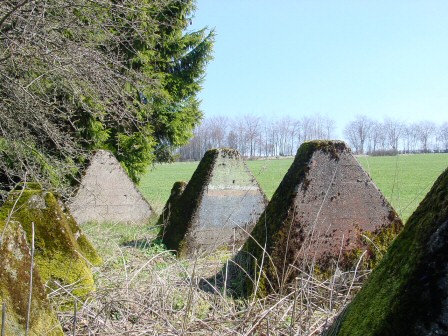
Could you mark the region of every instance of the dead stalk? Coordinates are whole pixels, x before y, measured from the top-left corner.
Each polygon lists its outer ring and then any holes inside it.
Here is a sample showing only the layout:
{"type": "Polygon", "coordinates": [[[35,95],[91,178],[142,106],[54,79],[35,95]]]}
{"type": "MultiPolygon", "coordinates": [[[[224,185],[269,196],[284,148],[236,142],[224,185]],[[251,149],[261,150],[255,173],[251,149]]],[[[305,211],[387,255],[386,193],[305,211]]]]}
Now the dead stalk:
{"type": "Polygon", "coordinates": [[[5,232],[13,214],[14,214],[15,210],[16,207],[25,189],[26,185],[26,174],[25,174],[23,183],[22,188],[10,211],[9,211],[2,233],[0,241],[0,245],[2,241],[3,241],[5,232]]]}
{"type": "Polygon", "coordinates": [[[6,303],[2,303],[2,323],[1,332],[1,336],[5,336],[5,331],[6,315],[6,303]]]}
{"type": "Polygon", "coordinates": [[[27,309],[26,326],[25,334],[26,336],[29,334],[30,320],[31,308],[32,298],[33,278],[34,258],[34,254],[35,248],[34,244],[35,236],[35,231],[34,222],[32,222],[31,225],[32,230],[31,245],[31,259],[30,272],[29,293],[28,305],[27,309]]]}
{"type": "Polygon", "coordinates": [[[228,273],[228,259],[226,262],[225,273],[224,286],[223,291],[223,295],[224,299],[226,298],[227,294],[227,289],[228,273]]]}
{"type": "Polygon", "coordinates": [[[294,330],[296,310],[297,301],[298,293],[298,279],[296,276],[295,280],[294,295],[293,307],[291,317],[291,323],[290,332],[290,336],[293,336],[294,334],[294,330]]]}
{"type": "Polygon", "coordinates": [[[72,335],[75,336],[76,336],[76,332],[77,318],[77,302],[75,299],[74,304],[74,309],[73,322],[73,326],[72,335]]]}
{"type": "Polygon", "coordinates": [[[185,330],[185,329],[189,316],[192,305],[193,299],[193,293],[195,277],[195,274],[197,263],[198,258],[196,257],[194,261],[194,263],[192,273],[190,279],[190,290],[189,290],[185,313],[182,325],[181,335],[183,335],[185,330]]]}

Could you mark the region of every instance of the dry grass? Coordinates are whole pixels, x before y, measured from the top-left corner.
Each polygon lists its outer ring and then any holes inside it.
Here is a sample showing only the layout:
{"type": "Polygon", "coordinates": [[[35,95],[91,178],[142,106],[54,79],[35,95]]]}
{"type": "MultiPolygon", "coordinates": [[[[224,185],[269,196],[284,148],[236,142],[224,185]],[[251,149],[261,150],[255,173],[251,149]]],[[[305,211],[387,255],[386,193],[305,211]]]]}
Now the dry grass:
{"type": "MultiPolygon", "coordinates": [[[[252,335],[318,335],[355,293],[366,276],[366,272],[338,274],[328,281],[320,281],[304,273],[299,274],[296,282],[285,295],[274,294],[262,299],[256,298],[238,298],[230,296],[230,289],[210,285],[208,291],[203,290],[203,284],[225,264],[229,256],[222,252],[193,260],[177,260],[171,252],[165,250],[153,241],[156,233],[145,227],[132,227],[121,225],[87,225],[84,229],[105,259],[102,267],[95,270],[97,289],[86,301],[77,303],[76,320],[73,309],[63,311],[64,303],[76,301],[70,293],[72,288],[61,288],[50,295],[53,303],[59,307],[59,317],[67,335],[252,335]]],[[[227,284],[241,281],[229,273],[227,284]]]]}

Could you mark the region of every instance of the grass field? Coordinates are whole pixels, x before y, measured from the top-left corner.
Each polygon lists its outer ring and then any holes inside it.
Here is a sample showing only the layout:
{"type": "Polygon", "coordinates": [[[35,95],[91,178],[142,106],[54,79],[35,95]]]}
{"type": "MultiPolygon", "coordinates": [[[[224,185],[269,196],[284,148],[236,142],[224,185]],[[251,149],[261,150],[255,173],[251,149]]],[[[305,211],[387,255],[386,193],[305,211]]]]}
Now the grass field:
{"type": "Polygon", "coordinates": [[[404,221],[409,217],[432,186],[437,177],[448,167],[448,154],[418,154],[414,155],[404,155],[384,157],[359,157],[358,159],[388,200],[389,200],[404,221]]]}
{"type": "MultiPolygon", "coordinates": [[[[371,157],[365,156],[357,158],[389,201],[390,201],[403,220],[407,220],[437,178],[448,165],[448,154],[416,154],[382,157],[371,157]]],[[[172,164],[157,165],[141,179],[140,189],[156,211],[160,212],[169,196],[171,188],[174,182],[183,180],[188,181],[196,168],[199,162],[181,162],[172,164]]],[[[271,198],[283,177],[292,163],[293,158],[258,160],[246,162],[257,179],[261,187],[265,192],[268,198],[271,198]]]]}

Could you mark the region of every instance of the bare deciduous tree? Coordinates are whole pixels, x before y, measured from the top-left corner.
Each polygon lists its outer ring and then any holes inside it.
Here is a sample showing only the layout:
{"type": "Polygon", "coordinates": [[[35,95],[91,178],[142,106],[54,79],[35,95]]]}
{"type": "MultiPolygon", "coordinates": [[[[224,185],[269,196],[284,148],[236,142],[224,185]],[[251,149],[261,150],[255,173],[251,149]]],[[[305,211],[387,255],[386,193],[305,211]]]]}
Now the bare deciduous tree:
{"type": "Polygon", "coordinates": [[[439,142],[440,142],[442,147],[445,152],[448,152],[448,122],[444,122],[440,127],[438,132],[438,136],[439,142]]]}
{"type": "Polygon", "coordinates": [[[434,123],[429,121],[423,121],[417,125],[417,132],[418,138],[421,144],[421,148],[423,152],[428,152],[429,150],[429,144],[431,137],[435,136],[436,127],[434,123]]]}
{"type": "Polygon", "coordinates": [[[383,126],[385,131],[386,139],[390,149],[395,153],[398,152],[399,141],[401,138],[404,130],[403,123],[395,120],[389,119],[385,119],[383,126]]]}
{"type": "Polygon", "coordinates": [[[345,135],[351,144],[355,148],[355,152],[359,154],[364,154],[365,144],[371,133],[374,125],[372,120],[367,117],[362,115],[358,115],[355,120],[346,125],[344,132],[345,135]]]}
{"type": "Polygon", "coordinates": [[[245,138],[249,145],[249,148],[248,155],[252,157],[255,156],[256,142],[259,137],[260,123],[261,119],[260,118],[253,115],[245,115],[243,118],[245,134],[244,138],[245,138]]]}
{"type": "MultiPolygon", "coordinates": [[[[209,146],[201,146],[194,156],[197,160],[202,157],[206,148],[225,146],[237,149],[245,156],[262,156],[266,157],[288,155],[294,155],[302,142],[314,139],[331,139],[335,124],[331,118],[318,115],[306,116],[296,119],[286,116],[276,119],[263,119],[250,115],[245,115],[230,122],[224,117],[214,117],[206,120],[195,132],[195,137],[189,145],[179,150],[180,156],[185,159],[192,158],[187,153],[200,139],[209,146]],[[225,139],[221,142],[215,139],[225,139]]],[[[354,120],[347,124],[344,130],[345,137],[351,145],[355,153],[361,154],[384,155],[398,154],[399,152],[412,153],[433,149],[448,149],[448,127],[446,123],[436,130],[435,124],[427,121],[411,124],[391,119],[384,119],[381,123],[362,115],[358,115],[354,120]],[[426,130],[423,134],[422,129],[426,130]]]]}

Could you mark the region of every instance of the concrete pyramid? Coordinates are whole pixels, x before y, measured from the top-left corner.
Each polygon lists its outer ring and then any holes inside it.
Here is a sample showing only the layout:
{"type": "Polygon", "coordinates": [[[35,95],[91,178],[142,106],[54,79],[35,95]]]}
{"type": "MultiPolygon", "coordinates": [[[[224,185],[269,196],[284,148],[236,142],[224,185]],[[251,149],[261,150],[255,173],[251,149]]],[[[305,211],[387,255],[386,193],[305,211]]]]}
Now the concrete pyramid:
{"type": "Polygon", "coordinates": [[[353,300],[325,334],[330,335],[370,336],[377,335],[448,335],[448,168],[436,181],[432,188],[407,222],[404,229],[398,236],[378,266],[372,273],[360,291],[353,300]]]}
{"type": "Polygon", "coordinates": [[[35,262],[41,278],[49,286],[53,288],[59,288],[59,286],[73,286],[73,294],[82,298],[86,297],[95,287],[90,265],[101,265],[101,259],[66,208],[62,204],[52,193],[41,190],[39,186],[28,184],[27,187],[36,189],[15,190],[10,193],[7,200],[0,209],[0,220],[19,223],[25,232],[29,244],[31,244],[32,230],[32,223],[34,223],[35,231],[35,262]]]}
{"type": "Polygon", "coordinates": [[[322,276],[330,275],[335,268],[348,269],[355,265],[362,253],[367,250],[363,260],[371,264],[375,262],[378,249],[385,249],[402,227],[401,220],[353,156],[349,148],[342,141],[310,141],[301,145],[293,162],[252,233],[254,239],[249,239],[244,249],[257,258],[257,264],[262,266],[263,270],[257,269],[254,274],[264,274],[261,280],[259,290],[264,291],[276,290],[293,281],[298,269],[316,272],[322,276]],[[271,257],[266,259],[262,246],[266,246],[265,251],[271,257]]]}
{"type": "MultiPolygon", "coordinates": [[[[6,316],[4,328],[5,335],[25,335],[30,290],[31,268],[31,253],[24,232],[19,224],[9,221],[6,225],[6,222],[0,220],[0,230],[1,234],[0,249],[0,303],[5,304],[6,310],[6,316]]],[[[60,336],[64,335],[60,324],[55,313],[52,309],[38,271],[34,266],[32,274],[32,291],[29,323],[29,335],[39,335],[60,336]]]]}
{"type": "Polygon", "coordinates": [[[92,221],[99,222],[119,222],[143,224],[147,222],[152,212],[151,208],[130,178],[112,153],[104,150],[98,150],[92,159],[90,165],[83,176],[77,193],[69,205],[72,214],[78,223],[81,224],[92,221]]]}
{"type": "Polygon", "coordinates": [[[265,207],[266,199],[254,177],[249,170],[238,152],[232,149],[214,149],[206,152],[193,175],[184,190],[182,184],[174,185],[172,201],[169,206],[170,212],[165,211],[160,221],[164,222],[164,228],[161,234],[163,241],[168,248],[176,250],[180,256],[192,256],[213,251],[219,248],[237,249],[243,244],[265,207]]]}
{"type": "Polygon", "coordinates": [[[177,202],[179,202],[179,200],[188,184],[188,182],[184,181],[178,181],[174,183],[170,193],[170,197],[168,199],[158,220],[158,225],[165,225],[170,219],[170,217],[172,213],[172,209],[173,205],[175,207],[177,202]]]}

